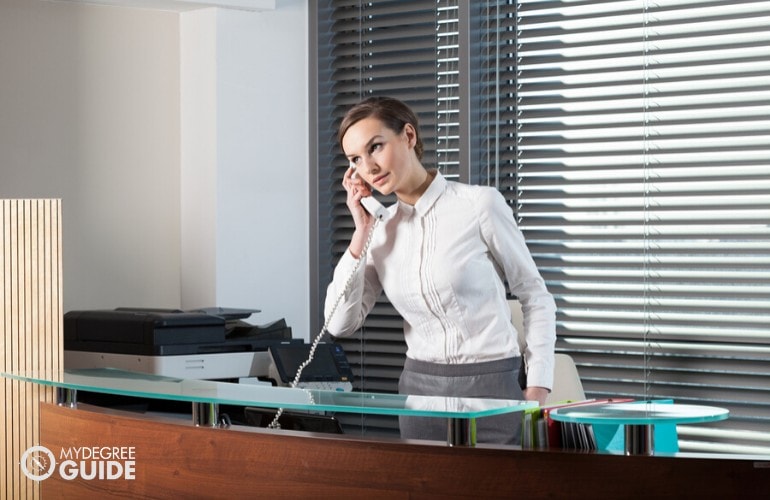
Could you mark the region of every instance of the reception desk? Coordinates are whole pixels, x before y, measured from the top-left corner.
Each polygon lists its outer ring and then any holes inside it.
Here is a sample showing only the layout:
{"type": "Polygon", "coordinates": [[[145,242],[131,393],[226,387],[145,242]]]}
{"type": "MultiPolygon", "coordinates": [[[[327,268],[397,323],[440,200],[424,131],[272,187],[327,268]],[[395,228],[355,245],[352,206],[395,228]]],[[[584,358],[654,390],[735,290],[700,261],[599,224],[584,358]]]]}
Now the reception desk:
{"type": "MultiPolygon", "coordinates": [[[[40,446],[51,454],[57,465],[41,483],[42,498],[104,498],[108,495],[129,498],[507,498],[519,495],[604,498],[658,496],[684,497],[703,496],[733,497],[770,488],[770,457],[679,454],[653,457],[559,451],[525,451],[514,447],[482,445],[448,446],[447,442],[408,441],[242,427],[203,426],[190,419],[150,416],[72,404],[72,393],[69,406],[41,403],[40,446]]],[[[266,401],[233,399],[227,391],[239,389],[220,387],[218,392],[195,396],[174,394],[172,380],[154,396],[207,404],[218,402],[289,406],[288,397],[299,398],[292,405],[353,410],[344,397],[359,398],[357,411],[396,414],[425,412],[425,418],[447,418],[449,430],[453,419],[470,420],[517,409],[527,403],[490,400],[468,402],[444,401],[439,409],[435,400],[407,402],[407,398],[350,393],[337,400],[333,394],[312,393],[313,404],[295,393],[266,401]]],[[[76,383],[62,374],[63,380],[34,376],[29,380],[66,389],[133,392],[125,387],[97,388],[81,381],[76,383]]]]}

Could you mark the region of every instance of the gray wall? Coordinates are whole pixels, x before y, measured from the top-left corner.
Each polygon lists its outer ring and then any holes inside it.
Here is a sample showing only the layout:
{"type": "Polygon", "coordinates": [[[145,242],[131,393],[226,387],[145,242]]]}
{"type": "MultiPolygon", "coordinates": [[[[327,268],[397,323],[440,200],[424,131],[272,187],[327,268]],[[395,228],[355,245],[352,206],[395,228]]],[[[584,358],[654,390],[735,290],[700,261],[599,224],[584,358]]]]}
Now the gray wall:
{"type": "Polygon", "coordinates": [[[274,10],[259,12],[213,8],[183,12],[37,0],[0,0],[0,198],[61,198],[63,211],[64,311],[125,306],[189,308],[210,305],[259,308],[264,312],[252,318],[257,323],[285,317],[298,336],[308,335],[307,6],[302,0],[278,1],[274,10]]]}

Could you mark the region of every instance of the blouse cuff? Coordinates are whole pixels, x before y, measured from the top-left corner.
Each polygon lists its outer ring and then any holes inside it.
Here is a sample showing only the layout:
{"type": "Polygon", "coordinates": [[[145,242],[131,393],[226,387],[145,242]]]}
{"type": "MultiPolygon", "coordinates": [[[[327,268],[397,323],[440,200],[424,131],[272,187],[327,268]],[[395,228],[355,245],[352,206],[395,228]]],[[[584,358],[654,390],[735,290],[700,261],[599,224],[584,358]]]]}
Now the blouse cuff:
{"type": "Polygon", "coordinates": [[[553,367],[546,366],[546,364],[541,362],[542,363],[533,363],[527,365],[527,387],[542,387],[551,391],[553,386],[553,367]]]}

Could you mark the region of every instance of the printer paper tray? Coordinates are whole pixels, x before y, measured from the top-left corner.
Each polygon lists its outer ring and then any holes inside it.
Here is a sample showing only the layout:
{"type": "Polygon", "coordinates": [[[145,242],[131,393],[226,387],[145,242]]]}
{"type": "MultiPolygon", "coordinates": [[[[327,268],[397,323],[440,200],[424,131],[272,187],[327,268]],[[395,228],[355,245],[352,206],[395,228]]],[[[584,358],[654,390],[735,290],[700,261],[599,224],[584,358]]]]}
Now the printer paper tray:
{"type": "Polygon", "coordinates": [[[64,350],[64,368],[69,369],[112,368],[176,378],[208,380],[267,376],[271,360],[268,351],[240,352],[167,356],[153,356],[64,350]]]}

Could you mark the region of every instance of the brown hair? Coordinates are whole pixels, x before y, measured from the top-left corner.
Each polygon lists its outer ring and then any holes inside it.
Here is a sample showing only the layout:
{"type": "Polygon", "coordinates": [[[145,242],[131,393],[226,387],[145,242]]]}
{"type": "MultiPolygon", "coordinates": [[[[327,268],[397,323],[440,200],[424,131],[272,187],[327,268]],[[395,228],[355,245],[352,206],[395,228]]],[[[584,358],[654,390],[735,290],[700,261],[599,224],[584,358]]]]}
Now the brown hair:
{"type": "Polygon", "coordinates": [[[341,146],[343,137],[351,126],[364,119],[372,117],[378,119],[388,128],[396,133],[401,133],[407,123],[412,125],[416,133],[416,140],[414,149],[418,159],[422,160],[423,152],[423,144],[420,136],[418,120],[416,114],[403,102],[394,98],[386,97],[370,97],[353,106],[344,116],[338,131],[338,140],[341,146]]]}

